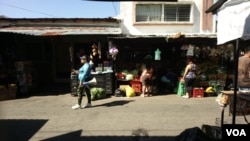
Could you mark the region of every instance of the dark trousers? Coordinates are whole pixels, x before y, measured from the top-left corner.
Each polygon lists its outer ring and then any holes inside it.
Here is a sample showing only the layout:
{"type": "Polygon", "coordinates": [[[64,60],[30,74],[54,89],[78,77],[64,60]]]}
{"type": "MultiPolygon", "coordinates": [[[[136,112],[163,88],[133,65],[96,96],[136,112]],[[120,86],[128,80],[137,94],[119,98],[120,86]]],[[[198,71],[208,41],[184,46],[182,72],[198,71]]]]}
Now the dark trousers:
{"type": "MultiPolygon", "coordinates": [[[[90,105],[91,103],[91,97],[90,86],[81,86],[83,87],[78,87],[77,91],[78,99],[78,104],[81,105],[84,94],[85,93],[86,93],[87,99],[87,101],[90,105]]],[[[90,79],[86,79],[86,82],[90,81],[92,78],[88,78],[90,79]]]]}
{"type": "Polygon", "coordinates": [[[189,93],[190,95],[192,92],[192,91],[195,80],[194,78],[185,78],[184,87],[185,85],[185,92],[189,93]]]}
{"type": "Polygon", "coordinates": [[[85,93],[86,93],[87,99],[87,101],[90,105],[91,101],[91,97],[90,88],[88,87],[82,86],[84,87],[78,87],[77,91],[78,99],[78,104],[81,105],[84,94],[85,93]]]}

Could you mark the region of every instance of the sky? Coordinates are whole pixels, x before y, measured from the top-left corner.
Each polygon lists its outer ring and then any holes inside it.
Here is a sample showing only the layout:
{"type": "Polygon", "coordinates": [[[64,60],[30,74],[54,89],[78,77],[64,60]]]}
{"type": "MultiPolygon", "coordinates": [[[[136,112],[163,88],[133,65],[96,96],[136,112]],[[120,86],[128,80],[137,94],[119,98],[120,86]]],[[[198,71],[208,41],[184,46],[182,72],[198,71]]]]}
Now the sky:
{"type": "Polygon", "coordinates": [[[118,15],[119,13],[119,1],[111,2],[113,1],[105,1],[107,2],[100,1],[78,0],[0,0],[0,16],[4,16],[10,18],[103,18],[114,17],[118,15]]]}

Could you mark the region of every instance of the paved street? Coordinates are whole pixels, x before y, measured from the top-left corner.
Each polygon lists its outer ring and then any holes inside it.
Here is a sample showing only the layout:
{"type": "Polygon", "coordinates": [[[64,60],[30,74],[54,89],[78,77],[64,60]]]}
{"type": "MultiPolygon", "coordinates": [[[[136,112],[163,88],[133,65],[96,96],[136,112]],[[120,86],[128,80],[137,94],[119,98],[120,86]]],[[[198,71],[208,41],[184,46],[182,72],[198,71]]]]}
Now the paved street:
{"type": "MultiPolygon", "coordinates": [[[[185,99],[175,94],[161,95],[143,98],[138,96],[129,98],[125,97],[111,97],[100,100],[92,101],[93,106],[89,108],[76,110],[72,110],[70,106],[75,105],[78,97],[73,97],[68,93],[60,93],[62,94],[44,95],[38,95],[12,100],[0,101],[0,105],[1,137],[5,137],[3,141],[7,140],[29,140],[33,141],[42,140],[97,140],[139,140],[139,137],[144,137],[144,139],[159,140],[172,140],[183,131],[188,128],[197,127],[201,128],[203,124],[210,125],[216,125],[216,118],[220,125],[221,109],[217,102],[215,101],[216,97],[195,98],[185,99]]],[[[225,111],[224,123],[232,123],[232,116],[229,117],[228,106],[225,111]]],[[[243,116],[236,116],[236,124],[241,123],[245,123],[243,116]]]]}

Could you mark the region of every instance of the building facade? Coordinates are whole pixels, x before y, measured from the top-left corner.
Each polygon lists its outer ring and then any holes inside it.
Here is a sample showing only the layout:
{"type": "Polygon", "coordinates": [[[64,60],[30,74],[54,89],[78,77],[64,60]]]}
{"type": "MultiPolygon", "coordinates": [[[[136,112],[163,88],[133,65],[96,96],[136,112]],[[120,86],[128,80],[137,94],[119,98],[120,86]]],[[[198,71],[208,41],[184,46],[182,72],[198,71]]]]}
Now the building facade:
{"type": "Polygon", "coordinates": [[[119,17],[122,21],[122,28],[123,34],[130,35],[150,35],[163,36],[174,35],[180,33],[184,34],[188,37],[192,37],[194,36],[199,37],[208,36],[206,37],[215,36],[216,30],[216,23],[214,18],[212,14],[206,13],[205,12],[214,2],[214,0],[178,0],[178,2],[171,2],[161,1],[156,2],[152,1],[139,2],[120,2],[120,13],[119,17]]]}
{"type": "Polygon", "coordinates": [[[40,18],[34,19],[24,19],[2,18],[0,20],[0,33],[1,37],[0,42],[1,49],[0,50],[0,56],[1,60],[0,64],[1,68],[1,77],[0,81],[1,85],[6,85],[14,83],[20,85],[21,81],[28,85],[30,90],[37,89],[57,83],[66,83],[70,82],[71,69],[78,69],[80,66],[79,54],[83,54],[89,55],[92,51],[92,46],[95,44],[98,48],[99,55],[102,61],[110,61],[107,57],[108,45],[108,37],[117,36],[121,34],[120,21],[112,18],[105,18],[101,19],[95,18],[89,18],[65,19],[61,18],[55,19],[40,18]]]}

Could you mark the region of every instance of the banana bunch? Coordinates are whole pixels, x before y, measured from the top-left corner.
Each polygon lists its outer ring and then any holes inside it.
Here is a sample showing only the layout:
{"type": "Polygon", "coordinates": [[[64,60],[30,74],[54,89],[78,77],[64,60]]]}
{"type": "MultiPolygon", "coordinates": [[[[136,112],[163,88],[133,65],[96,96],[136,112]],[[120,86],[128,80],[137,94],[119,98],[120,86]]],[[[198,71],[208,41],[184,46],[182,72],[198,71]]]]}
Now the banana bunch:
{"type": "Polygon", "coordinates": [[[210,86],[211,87],[206,88],[205,92],[208,93],[214,93],[214,88],[210,86]]]}

